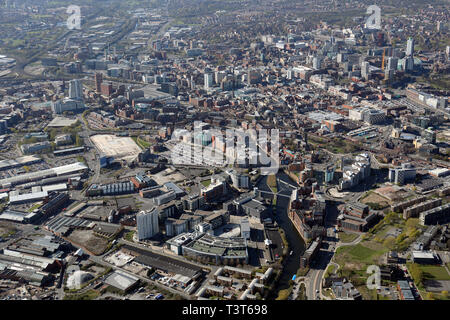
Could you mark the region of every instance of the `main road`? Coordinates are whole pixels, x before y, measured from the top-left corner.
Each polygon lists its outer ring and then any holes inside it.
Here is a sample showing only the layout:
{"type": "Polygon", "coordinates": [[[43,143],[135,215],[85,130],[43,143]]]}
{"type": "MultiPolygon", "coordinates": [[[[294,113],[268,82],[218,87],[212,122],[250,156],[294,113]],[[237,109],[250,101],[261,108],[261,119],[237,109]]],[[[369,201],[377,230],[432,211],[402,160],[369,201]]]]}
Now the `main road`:
{"type": "Polygon", "coordinates": [[[322,244],[325,248],[325,250],[321,250],[318,261],[316,263],[313,268],[311,268],[308,274],[307,289],[307,296],[309,300],[324,299],[328,299],[322,295],[322,289],[323,277],[327,269],[331,265],[338,265],[332,260],[336,251],[339,247],[348,246],[353,246],[358,244],[362,239],[361,235],[356,238],[356,239],[349,243],[335,243],[339,240],[334,236],[333,228],[327,228],[327,238],[322,244]]]}

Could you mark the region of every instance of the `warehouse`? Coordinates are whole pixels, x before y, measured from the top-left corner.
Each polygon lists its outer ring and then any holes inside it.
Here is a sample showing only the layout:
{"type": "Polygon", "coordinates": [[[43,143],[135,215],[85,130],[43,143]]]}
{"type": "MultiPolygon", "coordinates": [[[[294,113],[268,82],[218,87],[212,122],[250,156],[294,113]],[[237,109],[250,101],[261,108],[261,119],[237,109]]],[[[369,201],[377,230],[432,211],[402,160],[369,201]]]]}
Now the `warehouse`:
{"type": "Polygon", "coordinates": [[[88,167],[84,163],[80,162],[75,163],[71,164],[49,169],[40,171],[23,174],[0,180],[0,185],[4,188],[8,188],[15,185],[27,183],[41,180],[47,178],[58,176],[62,176],[77,173],[88,171],[88,167]]]}
{"type": "Polygon", "coordinates": [[[12,210],[4,210],[0,215],[0,220],[5,220],[20,223],[30,223],[40,215],[35,212],[30,213],[12,210]]]}
{"type": "Polygon", "coordinates": [[[40,192],[35,192],[19,195],[12,195],[10,194],[9,200],[9,204],[14,204],[12,205],[41,201],[48,197],[48,192],[46,191],[42,191],[40,192]]]}
{"type": "Polygon", "coordinates": [[[32,155],[28,156],[26,156],[18,158],[14,160],[4,160],[0,161],[0,171],[9,169],[17,167],[21,167],[26,165],[30,165],[42,161],[39,157],[32,155]]]}
{"type": "Polygon", "coordinates": [[[62,156],[71,154],[82,153],[85,151],[85,147],[73,147],[75,148],[71,148],[65,149],[57,150],[53,152],[54,156],[62,156]]]}
{"type": "Polygon", "coordinates": [[[122,246],[122,251],[137,257],[133,260],[137,263],[139,263],[148,267],[152,267],[163,271],[169,273],[178,274],[194,279],[198,277],[201,273],[202,269],[199,267],[190,263],[175,259],[153,252],[133,246],[129,245],[122,246]]]}
{"type": "Polygon", "coordinates": [[[139,282],[138,278],[122,271],[118,270],[117,270],[112,273],[105,279],[105,283],[115,288],[116,288],[125,293],[136,287],[136,286],[139,282]]]}

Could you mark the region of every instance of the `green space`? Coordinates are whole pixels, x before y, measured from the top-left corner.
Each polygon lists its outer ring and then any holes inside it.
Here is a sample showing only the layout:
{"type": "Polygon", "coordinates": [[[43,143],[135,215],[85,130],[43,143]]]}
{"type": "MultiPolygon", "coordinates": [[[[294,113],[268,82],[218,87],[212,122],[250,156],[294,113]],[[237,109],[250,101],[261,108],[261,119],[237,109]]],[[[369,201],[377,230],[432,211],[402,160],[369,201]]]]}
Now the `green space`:
{"type": "Polygon", "coordinates": [[[291,293],[292,293],[293,288],[291,285],[289,288],[285,289],[279,291],[278,296],[276,299],[277,300],[287,300],[291,293]]]}
{"type": "Polygon", "coordinates": [[[359,235],[354,233],[340,232],[339,231],[338,236],[340,241],[344,243],[350,243],[356,239],[359,235]]]}
{"type": "Polygon", "coordinates": [[[334,274],[336,267],[335,265],[331,264],[330,264],[326,270],[324,277],[325,278],[327,278],[334,274]]]}
{"type": "Polygon", "coordinates": [[[367,239],[371,239],[376,242],[381,244],[389,250],[402,251],[406,250],[420,235],[425,227],[420,225],[418,218],[410,218],[406,221],[402,218],[401,214],[390,212],[375,226],[362,238],[367,239]],[[392,237],[386,237],[387,232],[393,228],[401,229],[401,233],[396,238],[392,237]]]}
{"type": "Polygon", "coordinates": [[[307,300],[306,293],[306,287],[304,283],[301,283],[299,289],[298,294],[296,300],[307,300]]]}
{"type": "Polygon", "coordinates": [[[272,174],[267,177],[267,184],[272,191],[272,192],[276,194],[278,192],[277,185],[276,176],[272,174]]]}
{"type": "Polygon", "coordinates": [[[450,276],[447,271],[443,266],[429,265],[419,265],[419,267],[422,271],[424,280],[450,280],[450,276]]]}
{"type": "Polygon", "coordinates": [[[129,232],[124,235],[124,239],[131,242],[133,241],[133,238],[135,231],[131,231],[129,232]]]}
{"type": "Polygon", "coordinates": [[[37,203],[33,205],[28,211],[28,212],[32,212],[36,209],[40,208],[42,205],[42,203],[37,203]]]}
{"type": "Polygon", "coordinates": [[[135,142],[141,149],[148,149],[151,145],[150,143],[142,139],[138,136],[134,136],[132,137],[131,137],[135,142]]]}
{"type": "Polygon", "coordinates": [[[211,183],[211,180],[203,180],[205,181],[201,181],[201,183],[204,187],[208,187],[211,183]]]}

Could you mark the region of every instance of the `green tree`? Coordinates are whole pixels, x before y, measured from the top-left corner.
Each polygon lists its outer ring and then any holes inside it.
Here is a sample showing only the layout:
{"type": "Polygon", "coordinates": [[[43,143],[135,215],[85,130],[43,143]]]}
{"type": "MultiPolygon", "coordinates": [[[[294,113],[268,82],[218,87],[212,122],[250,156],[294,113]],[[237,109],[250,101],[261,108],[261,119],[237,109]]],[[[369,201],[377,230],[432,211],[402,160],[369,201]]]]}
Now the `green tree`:
{"type": "Polygon", "coordinates": [[[414,279],[415,284],[419,286],[422,286],[423,278],[423,272],[420,268],[418,264],[414,263],[413,262],[410,266],[409,270],[413,279],[414,279]]]}

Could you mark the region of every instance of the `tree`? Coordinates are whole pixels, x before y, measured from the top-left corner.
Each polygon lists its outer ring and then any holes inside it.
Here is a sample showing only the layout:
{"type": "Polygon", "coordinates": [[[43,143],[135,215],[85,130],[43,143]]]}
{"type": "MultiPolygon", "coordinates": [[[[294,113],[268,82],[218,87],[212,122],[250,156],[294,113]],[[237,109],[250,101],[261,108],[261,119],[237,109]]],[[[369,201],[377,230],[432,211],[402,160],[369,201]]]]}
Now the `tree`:
{"type": "Polygon", "coordinates": [[[279,291],[278,296],[276,299],[277,300],[287,300],[290,294],[291,293],[289,289],[284,289],[279,291]]]}
{"type": "Polygon", "coordinates": [[[78,135],[76,135],[75,142],[76,146],[80,147],[84,144],[84,140],[78,135]]]}
{"type": "Polygon", "coordinates": [[[423,273],[418,264],[414,263],[413,262],[410,266],[409,270],[413,278],[416,285],[422,285],[423,277],[423,273]]]}

